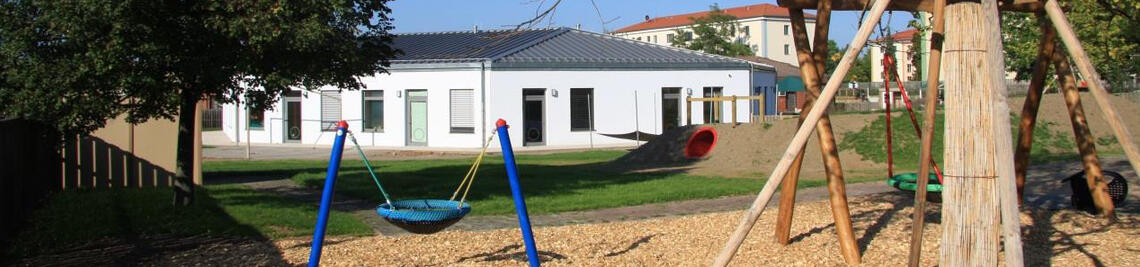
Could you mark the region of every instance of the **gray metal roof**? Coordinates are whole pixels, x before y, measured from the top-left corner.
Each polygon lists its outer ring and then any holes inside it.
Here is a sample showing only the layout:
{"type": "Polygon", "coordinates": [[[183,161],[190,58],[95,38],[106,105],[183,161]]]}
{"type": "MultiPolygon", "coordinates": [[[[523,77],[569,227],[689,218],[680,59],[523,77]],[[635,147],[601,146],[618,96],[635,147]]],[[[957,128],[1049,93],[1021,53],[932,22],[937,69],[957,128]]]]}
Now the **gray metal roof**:
{"type": "Polygon", "coordinates": [[[462,62],[481,61],[501,55],[531,44],[558,31],[558,29],[543,29],[539,30],[511,31],[480,31],[398,34],[393,40],[393,47],[402,50],[403,54],[396,57],[394,63],[462,62]]]}
{"type": "Polygon", "coordinates": [[[587,69],[610,68],[627,69],[631,68],[668,69],[747,69],[751,66],[747,61],[632,40],[601,34],[566,28],[552,29],[509,31],[452,32],[397,35],[394,42],[395,47],[404,51],[404,55],[396,57],[395,64],[454,63],[487,61],[492,68],[504,69],[517,68],[534,68],[587,69]]]}

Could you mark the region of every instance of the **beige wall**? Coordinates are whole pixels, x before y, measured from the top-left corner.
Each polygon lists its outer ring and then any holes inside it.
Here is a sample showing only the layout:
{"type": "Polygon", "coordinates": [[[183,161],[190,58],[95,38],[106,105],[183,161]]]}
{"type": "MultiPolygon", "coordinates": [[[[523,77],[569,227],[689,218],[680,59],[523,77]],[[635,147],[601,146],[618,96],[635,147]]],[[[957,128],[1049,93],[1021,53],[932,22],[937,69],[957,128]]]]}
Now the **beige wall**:
{"type": "MultiPolygon", "coordinates": [[[[753,50],[755,56],[764,57],[798,66],[792,32],[790,28],[791,24],[789,18],[767,17],[757,17],[738,20],[742,31],[735,39],[746,44],[753,50]],[[787,35],[783,32],[787,27],[787,35]],[[745,28],[748,32],[742,32],[745,28]],[[787,45],[787,53],[784,52],[787,45]]],[[[691,32],[691,25],[678,27],[662,28],[612,34],[619,37],[662,45],[670,45],[667,36],[671,34],[675,34],[678,29],[691,32]]],[[[815,20],[809,19],[805,22],[808,29],[809,43],[814,39],[815,20]]]]}
{"type": "MultiPolygon", "coordinates": [[[[908,81],[919,80],[922,78],[917,76],[918,67],[912,64],[911,56],[909,51],[914,47],[910,42],[894,42],[895,50],[894,56],[899,73],[899,80],[892,79],[892,83],[900,80],[904,82],[908,81]]],[[[881,46],[873,46],[869,51],[871,54],[871,82],[884,82],[883,74],[884,66],[882,61],[885,48],[881,46]]]]}
{"type": "MultiPolygon", "coordinates": [[[[64,157],[63,170],[64,188],[141,186],[168,186],[176,168],[176,161],[178,126],[177,120],[156,119],[137,125],[126,123],[124,115],[108,121],[104,127],[93,132],[87,137],[82,137],[65,143],[62,154],[64,157]]],[[[200,142],[196,142],[193,178],[196,183],[201,183],[200,160],[200,142]]],[[[200,120],[195,133],[200,135],[200,120]]]]}

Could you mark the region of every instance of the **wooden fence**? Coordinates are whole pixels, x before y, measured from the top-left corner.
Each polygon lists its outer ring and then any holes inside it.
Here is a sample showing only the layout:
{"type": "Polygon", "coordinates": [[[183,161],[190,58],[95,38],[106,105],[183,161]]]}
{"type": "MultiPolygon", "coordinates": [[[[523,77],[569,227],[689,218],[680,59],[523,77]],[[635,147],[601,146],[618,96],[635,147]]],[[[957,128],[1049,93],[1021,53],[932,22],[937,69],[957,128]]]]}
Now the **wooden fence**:
{"type": "Polygon", "coordinates": [[[692,102],[720,102],[727,101],[731,103],[731,124],[738,124],[737,115],[737,102],[740,100],[758,100],[759,110],[762,113],[765,109],[764,95],[750,96],[734,96],[709,97],[699,98],[693,98],[691,97],[686,99],[686,125],[692,125],[692,102]]]}
{"type": "Polygon", "coordinates": [[[63,189],[91,188],[148,187],[156,187],[171,186],[173,173],[136,156],[132,148],[121,148],[96,137],[88,136],[78,136],[65,140],[62,146],[62,178],[61,185],[63,189]]]}
{"type": "Polygon", "coordinates": [[[0,201],[0,241],[0,247],[4,247],[7,241],[24,223],[33,210],[40,206],[50,193],[60,189],[60,156],[58,146],[59,135],[46,126],[19,119],[0,119],[0,201]]]}

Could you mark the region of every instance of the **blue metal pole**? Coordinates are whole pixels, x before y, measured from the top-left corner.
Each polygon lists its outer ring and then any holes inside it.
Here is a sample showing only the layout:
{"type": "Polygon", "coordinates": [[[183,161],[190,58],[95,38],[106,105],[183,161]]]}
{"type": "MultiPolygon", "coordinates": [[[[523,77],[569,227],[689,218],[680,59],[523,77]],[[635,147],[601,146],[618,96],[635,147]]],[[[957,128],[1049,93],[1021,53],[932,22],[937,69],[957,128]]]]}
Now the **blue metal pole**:
{"type": "Polygon", "coordinates": [[[335,182],[338,172],[343,150],[344,143],[347,133],[348,125],[346,121],[340,121],[337,125],[336,134],[330,157],[326,178],[323,189],[319,212],[315,227],[308,266],[313,267],[319,266],[323,243],[334,190],[335,182]]]}
{"type": "Polygon", "coordinates": [[[520,187],[517,170],[512,147],[508,132],[509,127],[504,120],[499,119],[496,124],[507,174],[515,205],[528,259],[531,267],[540,267],[540,260],[538,256],[537,251],[525,202],[520,187]]]}

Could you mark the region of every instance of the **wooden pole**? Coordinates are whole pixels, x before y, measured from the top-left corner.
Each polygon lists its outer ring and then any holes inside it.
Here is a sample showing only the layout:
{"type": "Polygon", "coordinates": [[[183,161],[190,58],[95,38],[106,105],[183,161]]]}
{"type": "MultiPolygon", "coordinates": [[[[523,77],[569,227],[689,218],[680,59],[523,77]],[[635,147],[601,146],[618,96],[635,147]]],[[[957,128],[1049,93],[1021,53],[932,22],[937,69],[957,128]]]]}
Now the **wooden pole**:
{"type": "Polygon", "coordinates": [[[940,266],[997,266],[999,233],[1005,236],[1006,266],[1022,266],[1018,215],[1016,202],[1011,202],[1016,195],[1013,159],[1004,76],[1004,56],[1002,52],[1000,27],[996,0],[985,0],[979,2],[956,2],[945,7],[946,23],[946,35],[944,57],[946,69],[945,104],[945,166],[942,219],[942,233],[940,266]],[[1002,228],[999,219],[1006,222],[1002,228]]]}
{"type": "MultiPolygon", "coordinates": [[[[692,101],[688,99],[684,102],[686,102],[686,125],[692,125],[692,111],[692,101]]],[[[686,98],[691,98],[691,96],[690,96],[686,98]]]]}
{"type": "Polygon", "coordinates": [[[931,31],[930,44],[927,72],[927,92],[925,98],[923,128],[921,132],[922,145],[920,155],[920,165],[915,198],[915,204],[912,223],[912,230],[908,260],[908,267],[918,267],[921,260],[922,237],[924,229],[925,211],[927,192],[928,177],[933,159],[932,152],[934,128],[937,110],[938,90],[940,71],[942,44],[945,25],[944,8],[947,0],[935,0],[932,12],[933,23],[931,31]]]}
{"type": "Polygon", "coordinates": [[[1037,115],[1045,83],[1045,79],[1049,69],[1049,63],[1054,55],[1056,34],[1043,14],[1038,14],[1038,18],[1041,34],[1036,60],[1033,67],[1033,71],[1027,91],[1027,95],[1020,116],[1018,144],[1015,154],[1015,163],[1016,181],[1019,204],[1023,199],[1023,191],[1027,169],[1029,164],[1031,150],[1037,115]]]}
{"type": "MultiPolygon", "coordinates": [[[[854,235],[847,203],[843,173],[834,136],[826,109],[816,126],[816,134],[819,140],[822,159],[824,163],[827,177],[831,208],[840,246],[840,251],[847,263],[853,265],[861,262],[859,251],[854,235]]],[[[790,15],[794,39],[799,57],[801,75],[804,79],[807,92],[807,98],[811,105],[828,105],[830,101],[825,102],[817,100],[820,93],[820,80],[826,67],[827,47],[827,40],[830,12],[830,1],[821,1],[818,10],[814,47],[809,47],[807,36],[806,25],[802,9],[794,9],[790,11],[790,15]]],[[[786,224],[784,231],[778,233],[787,236],[790,228],[792,208],[789,208],[788,217],[780,217],[778,223],[786,224]]],[[[790,187],[783,187],[794,190],[795,184],[790,187]]],[[[781,209],[785,204],[781,198],[781,209]]],[[[794,204],[794,199],[787,203],[794,204]]]]}
{"type": "Polygon", "coordinates": [[[1107,191],[1107,185],[1102,172],[1101,166],[1097,157],[1093,138],[1087,124],[1076,83],[1076,79],[1072,72],[1071,65],[1059,50],[1054,52],[1052,59],[1056,70],[1058,81],[1061,86],[1071,122],[1074,135],[1085,171],[1087,184],[1098,212],[1110,220],[1115,220],[1114,205],[1107,191]]]}
{"type": "Polygon", "coordinates": [[[1103,85],[1099,75],[1094,68],[1071,26],[1064,16],[1063,12],[1055,0],[1046,0],[1045,9],[1049,17],[1066,47],[1070,56],[1075,62],[1082,75],[1088,83],[1090,91],[1121,145],[1131,165],[1136,172],[1140,174],[1140,153],[1130,134],[1115,109],[1109,101],[1109,96],[1103,85]]]}
{"type": "Polygon", "coordinates": [[[734,94],[732,97],[731,95],[731,113],[732,123],[734,127],[737,123],[737,98],[734,94]]]}
{"type": "MultiPolygon", "coordinates": [[[[792,163],[792,159],[798,155],[799,149],[807,140],[815,125],[823,115],[827,105],[814,105],[808,112],[808,117],[797,131],[778,164],[766,181],[765,185],[741,220],[714,261],[714,266],[726,266],[732,258],[765,208],[792,163]]],[[[829,103],[836,94],[844,76],[847,74],[859,52],[865,44],[872,30],[881,17],[891,0],[881,0],[874,3],[865,21],[859,28],[853,40],[826,84],[820,96],[816,101],[820,103],[829,103]]]]}

